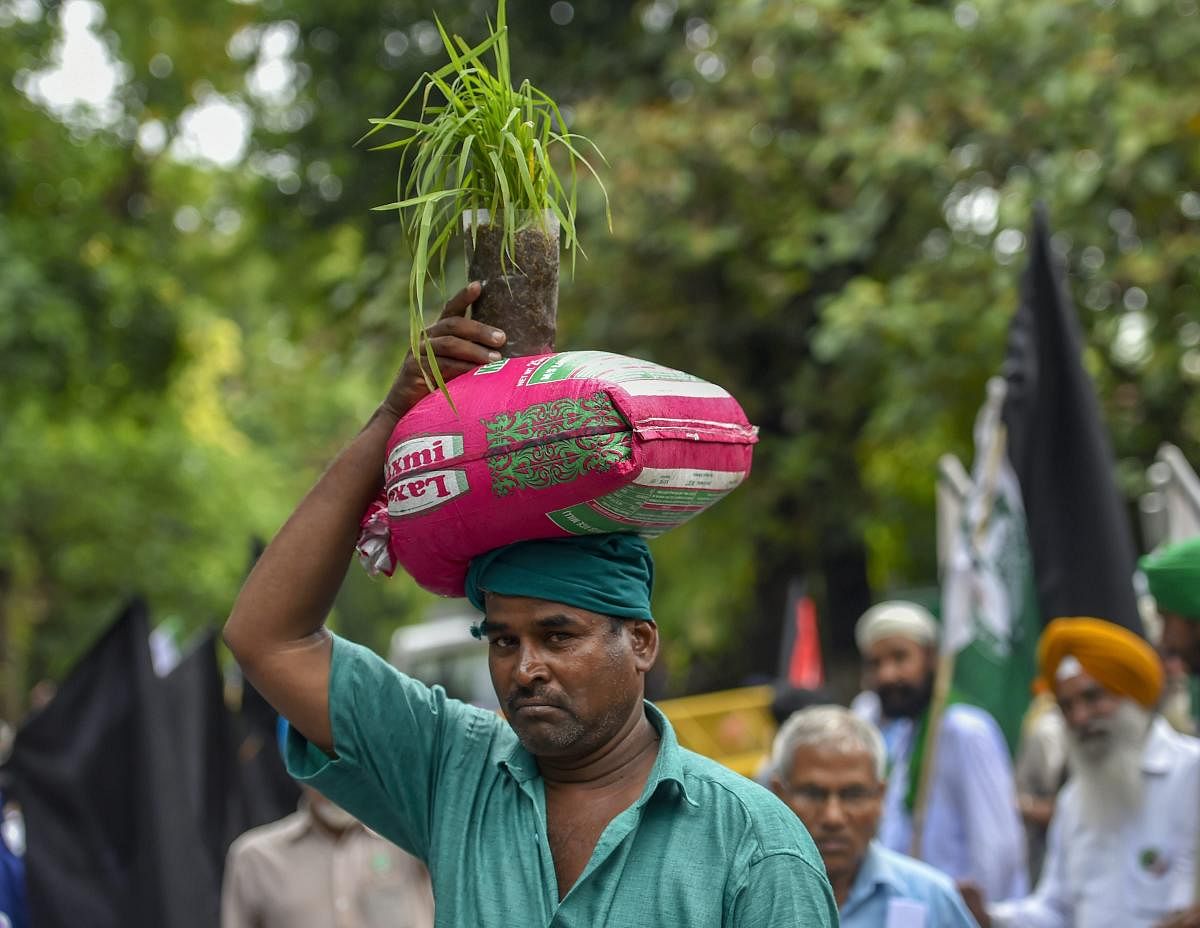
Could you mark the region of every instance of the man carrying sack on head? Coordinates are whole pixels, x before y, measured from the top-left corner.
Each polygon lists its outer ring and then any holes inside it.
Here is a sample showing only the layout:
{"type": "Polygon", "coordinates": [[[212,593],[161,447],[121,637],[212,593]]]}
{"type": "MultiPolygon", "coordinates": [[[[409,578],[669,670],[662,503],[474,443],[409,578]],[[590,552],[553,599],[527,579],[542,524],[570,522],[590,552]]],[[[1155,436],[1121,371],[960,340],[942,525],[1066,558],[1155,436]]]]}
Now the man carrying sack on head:
{"type": "MultiPolygon", "coordinates": [[[[651,610],[653,563],[644,540],[631,534],[608,534],[512,544],[474,558],[467,579],[467,595],[483,612],[492,681],[508,719],[462,703],[397,671],[371,651],[331,634],[323,625],[355,547],[361,515],[380,490],[388,439],[399,420],[429,391],[419,366],[410,354],[380,410],[316,484],[259,560],[233,608],[224,636],[247,677],[291,723],[287,754],[289,772],[428,865],[433,883],[437,926],[457,926],[730,926],[827,928],[837,923],[836,905],[818,853],[799,820],[763,787],[680,747],[666,717],[643,699],[645,676],[657,657],[659,638],[651,610]]],[[[453,299],[426,335],[446,380],[494,360],[504,333],[462,315],[480,290],[474,283],[453,299]]]]}
{"type": "Polygon", "coordinates": [[[1068,747],[1072,777],[1060,795],[1051,824],[1042,878],[1033,894],[1025,899],[988,905],[977,885],[959,886],[970,908],[984,928],[1199,928],[1200,916],[1194,893],[1200,787],[1200,740],[1177,733],[1155,712],[1163,687],[1163,667],[1155,650],[1139,636],[1120,626],[1095,618],[1059,618],[1048,625],[1039,644],[1039,674],[1053,690],[1068,727],[1068,747]]]}

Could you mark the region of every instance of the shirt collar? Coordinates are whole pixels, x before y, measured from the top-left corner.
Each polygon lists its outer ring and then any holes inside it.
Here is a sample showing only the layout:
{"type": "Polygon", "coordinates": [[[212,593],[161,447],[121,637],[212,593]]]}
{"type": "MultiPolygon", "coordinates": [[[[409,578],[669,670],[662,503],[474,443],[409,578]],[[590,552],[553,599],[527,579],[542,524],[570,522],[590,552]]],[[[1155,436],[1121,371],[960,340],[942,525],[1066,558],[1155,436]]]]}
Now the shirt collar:
{"type": "Polygon", "coordinates": [[[509,747],[501,752],[496,761],[498,767],[507,771],[517,783],[522,784],[534,779],[539,775],[535,759],[523,748],[514,732],[509,747]]]}
{"type": "Polygon", "coordinates": [[[355,822],[345,834],[337,835],[318,822],[313,812],[308,797],[302,795],[298,803],[297,814],[291,817],[283,833],[285,838],[294,843],[311,834],[330,841],[336,841],[349,832],[359,830],[369,831],[365,825],[360,822],[355,822]]]}
{"type": "Polygon", "coordinates": [[[1171,771],[1175,757],[1174,733],[1168,722],[1160,716],[1154,716],[1143,750],[1141,767],[1144,773],[1155,775],[1165,775],[1171,771]]]}
{"type": "Polygon", "coordinates": [[[905,886],[896,870],[876,841],[872,841],[863,858],[843,909],[848,910],[851,906],[855,906],[873,895],[878,887],[884,887],[901,894],[905,892],[905,886]]]}
{"type": "Polygon", "coordinates": [[[672,726],[664,713],[656,706],[646,700],[644,704],[647,717],[659,733],[660,743],[658,755],[650,773],[642,798],[643,803],[668,783],[674,783],[680,797],[690,805],[698,806],[697,802],[687,791],[685,779],[683,750],[679,745],[672,726]]]}
{"type": "MultiPolygon", "coordinates": [[[[648,701],[643,701],[646,716],[659,734],[660,739],[659,750],[638,805],[644,804],[668,783],[674,784],[680,796],[691,805],[698,805],[687,792],[684,773],[683,753],[671,724],[661,710],[648,701]]],[[[498,767],[506,770],[520,785],[540,776],[535,758],[523,748],[518,739],[514,737],[508,750],[502,752],[496,761],[498,767]]]]}
{"type": "Polygon", "coordinates": [[[284,836],[288,841],[295,842],[300,840],[315,829],[315,824],[307,797],[302,796],[298,804],[297,814],[291,817],[287,824],[284,836]]]}

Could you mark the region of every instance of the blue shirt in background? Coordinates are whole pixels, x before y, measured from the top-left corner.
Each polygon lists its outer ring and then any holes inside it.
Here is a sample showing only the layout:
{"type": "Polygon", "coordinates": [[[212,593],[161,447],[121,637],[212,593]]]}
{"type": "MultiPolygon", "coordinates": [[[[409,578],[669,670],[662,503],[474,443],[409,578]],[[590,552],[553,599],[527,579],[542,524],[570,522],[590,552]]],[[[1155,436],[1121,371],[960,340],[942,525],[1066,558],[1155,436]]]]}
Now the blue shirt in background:
{"type": "MultiPolygon", "coordinates": [[[[921,845],[921,859],[954,880],[970,880],[981,885],[986,898],[997,901],[1025,896],[1029,892],[1025,852],[1025,837],[1016,802],[1016,790],[1011,759],[998,724],[986,711],[972,705],[954,704],[946,707],[941,723],[921,845]]],[[[866,699],[859,695],[851,709],[879,727],[884,736],[891,770],[884,799],[884,810],[878,834],[879,843],[890,850],[908,854],[913,844],[913,821],[904,801],[909,789],[909,768],[915,732],[914,719],[882,719],[877,699],[866,699]]]]}
{"type": "Polygon", "coordinates": [[[967,909],[953,883],[943,874],[926,864],[885,848],[876,842],[872,842],[840,913],[840,928],[978,928],[978,924],[967,909]]]}

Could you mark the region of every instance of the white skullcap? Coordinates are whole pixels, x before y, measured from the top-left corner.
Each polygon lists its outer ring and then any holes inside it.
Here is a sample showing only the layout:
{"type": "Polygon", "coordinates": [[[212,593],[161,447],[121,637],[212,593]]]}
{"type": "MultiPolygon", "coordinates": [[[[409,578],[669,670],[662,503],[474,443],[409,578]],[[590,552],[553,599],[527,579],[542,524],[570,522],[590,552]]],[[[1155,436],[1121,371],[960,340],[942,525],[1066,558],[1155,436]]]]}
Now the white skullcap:
{"type": "Polygon", "coordinates": [[[906,601],[887,601],[875,605],[865,612],[856,624],[855,635],[859,652],[863,653],[878,641],[890,637],[901,637],[924,646],[934,645],[938,638],[938,624],[930,612],[918,604],[906,601]]]}
{"type": "Polygon", "coordinates": [[[1055,680],[1061,682],[1079,675],[1086,672],[1080,662],[1072,655],[1067,655],[1060,663],[1055,673],[1055,680]]]}

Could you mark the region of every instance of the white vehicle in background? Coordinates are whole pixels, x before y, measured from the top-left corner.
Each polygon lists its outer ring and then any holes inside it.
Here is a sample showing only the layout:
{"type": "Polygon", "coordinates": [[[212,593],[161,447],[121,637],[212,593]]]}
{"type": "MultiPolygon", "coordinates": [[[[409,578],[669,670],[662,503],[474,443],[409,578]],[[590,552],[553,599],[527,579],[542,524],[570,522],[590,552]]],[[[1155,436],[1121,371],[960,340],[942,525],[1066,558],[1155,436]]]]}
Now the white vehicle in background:
{"type": "Polygon", "coordinates": [[[390,663],[406,674],[428,685],[440,684],[450,697],[488,709],[498,708],[488,668],[486,642],[478,640],[471,634],[471,628],[484,618],[464,603],[452,612],[444,612],[421,623],[397,628],[391,638],[388,657],[390,663]]]}

